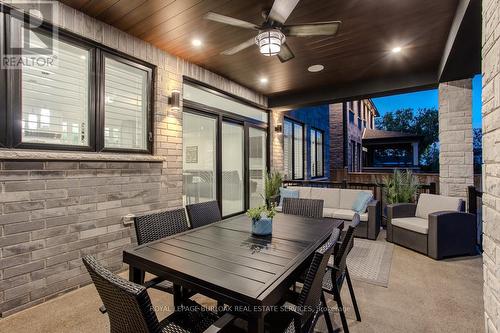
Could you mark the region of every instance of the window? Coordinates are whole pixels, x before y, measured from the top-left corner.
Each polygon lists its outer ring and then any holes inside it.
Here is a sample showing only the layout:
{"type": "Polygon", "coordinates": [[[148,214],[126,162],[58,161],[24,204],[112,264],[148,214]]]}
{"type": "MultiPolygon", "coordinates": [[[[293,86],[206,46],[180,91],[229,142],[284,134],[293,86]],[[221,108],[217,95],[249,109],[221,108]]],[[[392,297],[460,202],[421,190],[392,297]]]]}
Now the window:
{"type": "MultiPolygon", "coordinates": [[[[30,66],[23,67],[21,71],[21,108],[22,120],[21,143],[29,143],[80,146],[89,146],[89,126],[90,114],[89,110],[90,64],[90,50],[72,45],[63,41],[59,41],[58,67],[47,69],[30,66]]],[[[41,44],[48,36],[38,33],[36,38],[29,38],[39,40],[41,44]]],[[[33,52],[24,51],[23,57],[28,56],[33,52]]],[[[29,34],[35,34],[31,30],[29,34]]]]}
{"type": "Polygon", "coordinates": [[[148,91],[148,70],[143,68],[116,60],[108,56],[105,56],[104,75],[104,144],[105,148],[118,149],[130,149],[147,150],[147,120],[149,100],[148,91]]]}
{"type": "MultiPolygon", "coordinates": [[[[13,83],[4,89],[10,103],[9,107],[0,109],[0,126],[6,126],[10,129],[8,134],[0,134],[0,143],[7,142],[9,148],[33,148],[96,151],[131,151],[145,153],[150,151],[150,143],[152,136],[150,122],[150,114],[152,99],[152,75],[154,66],[102,46],[92,41],[70,35],[60,30],[57,41],[53,40],[49,27],[24,27],[24,21],[5,15],[10,24],[10,33],[3,36],[8,39],[6,45],[21,45],[25,47],[8,49],[9,54],[20,54],[23,60],[21,69],[8,72],[13,83]],[[41,66],[34,66],[30,60],[43,55],[47,58],[47,45],[53,45],[50,55],[55,59],[53,65],[41,66]],[[6,109],[13,110],[9,123],[4,122],[6,109]]],[[[0,23],[2,30],[6,27],[3,19],[0,23]]]]}
{"type": "Polygon", "coordinates": [[[285,118],[283,131],[284,137],[284,163],[285,177],[289,179],[304,179],[304,164],[303,125],[294,121],[285,118]]]}
{"type": "Polygon", "coordinates": [[[359,130],[363,129],[362,128],[362,122],[361,118],[358,117],[357,125],[359,130]]]}
{"type": "Polygon", "coordinates": [[[350,111],[349,112],[349,123],[354,124],[354,121],[355,117],[354,112],[350,111]]]}
{"type": "Polygon", "coordinates": [[[311,177],[323,177],[324,175],[323,168],[323,156],[324,152],[323,143],[324,141],[323,136],[323,132],[316,129],[311,129],[310,134],[310,151],[311,157],[310,155],[311,161],[311,177]]]}
{"type": "Polygon", "coordinates": [[[209,91],[200,85],[196,87],[191,84],[183,84],[183,99],[207,105],[210,105],[219,109],[250,118],[260,122],[267,123],[268,121],[268,114],[264,111],[258,108],[231,99],[227,96],[224,96],[214,91],[209,91]]]}

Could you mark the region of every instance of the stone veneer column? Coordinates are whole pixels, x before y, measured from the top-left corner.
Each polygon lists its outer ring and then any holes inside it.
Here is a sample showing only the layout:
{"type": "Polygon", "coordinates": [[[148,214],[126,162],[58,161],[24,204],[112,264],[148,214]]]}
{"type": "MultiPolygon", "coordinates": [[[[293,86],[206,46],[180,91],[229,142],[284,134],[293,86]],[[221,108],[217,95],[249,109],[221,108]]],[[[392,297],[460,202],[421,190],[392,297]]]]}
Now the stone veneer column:
{"type": "Polygon", "coordinates": [[[440,193],[444,195],[466,198],[467,194],[467,187],[474,184],[473,166],[472,125],[472,79],[466,79],[439,84],[439,124],[440,158],[440,193]]]}
{"type": "Polygon", "coordinates": [[[483,37],[482,60],[483,84],[482,98],[483,104],[482,110],[483,120],[483,202],[483,227],[484,299],[486,332],[500,332],[500,142],[500,51],[500,40],[498,39],[500,31],[500,4],[493,0],[483,0],[483,37]]]}

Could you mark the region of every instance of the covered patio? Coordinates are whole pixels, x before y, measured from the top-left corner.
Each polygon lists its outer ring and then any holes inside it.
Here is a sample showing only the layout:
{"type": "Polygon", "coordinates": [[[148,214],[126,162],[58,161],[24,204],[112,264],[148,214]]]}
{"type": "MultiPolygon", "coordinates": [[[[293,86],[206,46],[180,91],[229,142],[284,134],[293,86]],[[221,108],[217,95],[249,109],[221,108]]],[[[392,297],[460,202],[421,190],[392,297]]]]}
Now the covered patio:
{"type": "MultiPolygon", "coordinates": [[[[489,0],[333,1],[180,1],[107,1],[67,0],[50,2],[0,1],[2,59],[0,92],[0,330],[50,332],[109,332],[109,315],[98,312],[106,297],[100,298],[88,272],[116,274],[142,285],[154,274],[171,283],[166,292],[147,287],[159,322],[172,313],[173,307],[193,300],[210,309],[226,304],[226,311],[214,311],[218,324],[247,319],[249,332],[264,332],[266,310],[234,312],[227,307],[245,304],[272,306],[283,303],[286,290],[307,293],[315,284],[303,274],[310,263],[326,254],[339,257],[347,285],[341,289],[344,307],[328,295],[325,302],[336,329],[348,330],[339,313],[343,311],[352,332],[397,331],[420,332],[455,331],[496,332],[500,331],[498,202],[498,92],[495,86],[500,60],[497,50],[498,3],[489,0]],[[375,191],[357,215],[351,208],[371,184],[329,184],[324,164],[328,144],[321,126],[307,127],[286,112],[296,109],[427,89],[439,89],[440,165],[439,194],[462,204],[455,214],[467,214],[467,186],[474,186],[471,77],[483,73],[483,254],[436,260],[431,254],[387,237],[375,191]],[[275,171],[307,189],[291,199],[321,201],[320,217],[293,214],[283,188],[271,239],[256,238],[244,213],[267,202],[268,171],[275,171]],[[358,267],[387,274],[381,286],[362,279],[355,269],[363,243],[382,264],[363,264],[358,267]],[[137,223],[142,216],[150,229],[160,220],[169,232],[148,245],[148,236],[141,235],[137,223]],[[55,62],[51,68],[14,61],[40,57],[55,62]],[[351,224],[353,238],[334,250],[336,228],[345,230],[336,240],[348,236],[351,224]],[[358,321],[350,299],[354,288],[362,319],[358,321]],[[204,207],[198,220],[189,208],[204,207]],[[325,182],[322,190],[317,189],[313,177],[325,182]],[[95,261],[82,261],[89,254],[95,261]],[[352,287],[347,268],[352,271],[352,287]]],[[[316,330],[328,331],[325,311],[310,317],[293,307],[293,318],[309,322],[319,316],[316,330]]],[[[419,208],[403,218],[416,217],[419,208]]]]}

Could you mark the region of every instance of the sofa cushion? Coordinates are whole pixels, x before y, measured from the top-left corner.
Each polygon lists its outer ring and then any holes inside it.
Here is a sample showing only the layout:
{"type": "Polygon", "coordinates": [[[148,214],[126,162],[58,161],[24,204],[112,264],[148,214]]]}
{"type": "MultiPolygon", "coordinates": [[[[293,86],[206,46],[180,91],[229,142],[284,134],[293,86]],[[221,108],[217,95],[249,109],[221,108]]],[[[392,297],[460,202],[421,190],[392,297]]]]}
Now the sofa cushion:
{"type": "Polygon", "coordinates": [[[339,208],[340,196],[340,191],[339,189],[329,188],[316,188],[312,187],[311,190],[310,198],[312,199],[316,199],[323,200],[324,204],[324,208],[339,208]]]}
{"type": "MultiPolygon", "coordinates": [[[[350,209],[332,209],[330,213],[333,215],[333,218],[345,220],[352,220],[356,212],[350,209]]],[[[362,213],[364,214],[359,214],[360,216],[360,221],[364,222],[368,221],[368,213],[362,213]]]]}
{"type": "Polygon", "coordinates": [[[428,234],[428,220],[423,218],[415,217],[409,217],[407,218],[396,218],[391,220],[391,224],[398,227],[416,232],[422,234],[428,234]]]}
{"type": "Polygon", "coordinates": [[[299,192],[297,189],[285,188],[281,187],[280,190],[280,201],[279,206],[283,206],[283,199],[286,198],[299,198],[299,192]]]}
{"type": "Polygon", "coordinates": [[[353,205],[357,198],[359,192],[366,192],[372,194],[372,191],[368,190],[361,190],[345,189],[341,189],[340,192],[340,201],[339,208],[344,209],[352,210],[353,205]]]}
{"type": "Polygon", "coordinates": [[[337,209],[331,208],[323,208],[323,217],[332,218],[334,218],[334,214],[336,210],[337,209]]]}
{"type": "Polygon", "coordinates": [[[443,211],[459,211],[462,203],[462,199],[458,198],[439,195],[425,194],[425,193],[420,195],[418,201],[415,216],[420,218],[427,219],[429,214],[434,212],[443,211]]]}
{"type": "Polygon", "coordinates": [[[299,194],[299,198],[304,199],[310,199],[311,191],[311,187],[289,187],[298,190],[299,194]]]}
{"type": "Polygon", "coordinates": [[[352,210],[353,210],[359,213],[363,213],[366,212],[369,203],[373,198],[373,194],[371,193],[365,192],[361,192],[359,193],[358,193],[357,197],[354,203],[353,202],[352,210]]]}

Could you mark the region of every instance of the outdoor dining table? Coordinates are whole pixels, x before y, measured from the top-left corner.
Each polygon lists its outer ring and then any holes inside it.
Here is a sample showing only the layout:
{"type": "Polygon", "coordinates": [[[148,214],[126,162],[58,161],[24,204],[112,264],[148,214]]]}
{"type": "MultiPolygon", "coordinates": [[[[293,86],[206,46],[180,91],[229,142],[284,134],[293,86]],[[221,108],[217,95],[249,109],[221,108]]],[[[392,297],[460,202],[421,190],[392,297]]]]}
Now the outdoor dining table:
{"type": "Polygon", "coordinates": [[[164,278],[174,283],[174,304],[182,304],[183,290],[200,293],[230,306],[233,311],[241,313],[249,320],[249,332],[264,332],[264,316],[274,309],[306,267],[315,250],[329,238],[334,228],[343,228],[343,221],[328,218],[316,219],[278,213],[274,218],[272,236],[262,237],[253,236],[251,232],[251,220],[244,214],[152,242],[124,251],[122,260],[129,265],[129,279],[137,283],[143,283],[144,272],[148,272],[164,278]]]}

